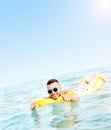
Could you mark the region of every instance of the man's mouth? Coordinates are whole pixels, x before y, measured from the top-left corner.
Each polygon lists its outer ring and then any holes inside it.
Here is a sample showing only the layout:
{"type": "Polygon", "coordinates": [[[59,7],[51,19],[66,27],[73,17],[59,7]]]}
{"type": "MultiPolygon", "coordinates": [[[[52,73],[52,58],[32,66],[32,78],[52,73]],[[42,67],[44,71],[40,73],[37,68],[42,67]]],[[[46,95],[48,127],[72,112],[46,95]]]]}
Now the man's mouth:
{"type": "Polygon", "coordinates": [[[58,97],[58,94],[54,94],[51,96],[55,99],[59,98],[58,97]]]}

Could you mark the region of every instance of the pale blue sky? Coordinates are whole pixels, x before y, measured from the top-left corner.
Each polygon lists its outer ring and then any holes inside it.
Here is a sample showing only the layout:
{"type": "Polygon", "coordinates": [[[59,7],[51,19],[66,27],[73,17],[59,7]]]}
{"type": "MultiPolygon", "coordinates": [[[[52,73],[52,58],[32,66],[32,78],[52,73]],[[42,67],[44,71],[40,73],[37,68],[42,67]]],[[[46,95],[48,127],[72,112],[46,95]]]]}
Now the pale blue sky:
{"type": "Polygon", "coordinates": [[[58,75],[64,73],[71,72],[88,69],[93,67],[97,67],[106,65],[110,65],[111,47],[111,0],[49,0],[5,0],[0,2],[0,86],[5,86],[12,85],[24,82],[35,80],[46,77],[52,75],[58,75]]]}

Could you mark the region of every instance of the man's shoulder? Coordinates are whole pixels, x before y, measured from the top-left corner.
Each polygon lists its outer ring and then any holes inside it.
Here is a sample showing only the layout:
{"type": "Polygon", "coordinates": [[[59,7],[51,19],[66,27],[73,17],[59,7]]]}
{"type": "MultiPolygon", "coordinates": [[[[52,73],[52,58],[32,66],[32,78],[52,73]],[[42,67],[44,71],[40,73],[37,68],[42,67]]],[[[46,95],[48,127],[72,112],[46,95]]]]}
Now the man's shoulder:
{"type": "Polygon", "coordinates": [[[61,95],[67,94],[69,91],[70,90],[62,90],[61,93],[61,95]]]}

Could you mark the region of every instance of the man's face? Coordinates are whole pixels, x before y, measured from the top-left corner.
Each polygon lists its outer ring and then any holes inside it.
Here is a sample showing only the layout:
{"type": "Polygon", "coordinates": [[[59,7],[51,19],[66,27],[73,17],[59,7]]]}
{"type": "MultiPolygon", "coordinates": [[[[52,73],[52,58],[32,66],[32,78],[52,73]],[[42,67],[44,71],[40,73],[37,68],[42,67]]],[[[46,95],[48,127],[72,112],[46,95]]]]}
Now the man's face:
{"type": "Polygon", "coordinates": [[[55,99],[55,100],[60,96],[61,92],[61,87],[59,83],[55,82],[53,83],[52,83],[49,85],[47,85],[47,89],[49,94],[49,97],[55,99]]]}

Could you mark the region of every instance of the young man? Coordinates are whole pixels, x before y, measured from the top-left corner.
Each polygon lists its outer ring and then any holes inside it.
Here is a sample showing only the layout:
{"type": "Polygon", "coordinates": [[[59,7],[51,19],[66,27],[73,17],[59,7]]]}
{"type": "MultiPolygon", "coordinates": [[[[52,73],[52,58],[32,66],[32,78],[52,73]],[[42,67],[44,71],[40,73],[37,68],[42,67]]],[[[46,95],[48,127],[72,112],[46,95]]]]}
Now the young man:
{"type": "MultiPolygon", "coordinates": [[[[60,97],[61,95],[62,99],[62,102],[67,101],[72,101],[74,102],[79,100],[80,98],[79,93],[81,93],[83,91],[89,91],[91,88],[92,90],[92,88],[97,80],[98,77],[102,77],[104,81],[105,79],[104,80],[103,76],[101,76],[97,74],[95,75],[94,76],[90,81],[85,77],[78,85],[78,87],[79,88],[75,89],[75,93],[74,93],[71,95],[70,96],[68,95],[69,91],[67,90],[62,90],[62,88],[58,80],[54,79],[50,79],[47,83],[47,89],[49,96],[48,98],[53,98],[51,99],[57,100],[59,96],[60,97]]],[[[31,109],[35,109],[40,106],[36,103],[38,102],[33,102],[31,105],[31,109]]]]}
{"type": "MultiPolygon", "coordinates": [[[[49,95],[48,99],[49,98],[51,98],[55,100],[60,96],[62,96],[63,102],[66,101],[78,101],[80,98],[78,95],[74,94],[70,96],[65,95],[70,91],[66,90],[62,90],[62,88],[58,80],[54,79],[50,79],[47,83],[47,91],[49,95]]],[[[31,107],[31,109],[35,109],[39,106],[36,102],[32,102],[31,107]]]]}
{"type": "Polygon", "coordinates": [[[65,95],[70,91],[66,90],[62,90],[62,88],[58,80],[54,79],[52,79],[48,81],[47,84],[47,89],[49,94],[49,98],[56,99],[54,100],[58,99],[59,96],[62,96],[64,102],[65,101],[78,101],[79,100],[79,96],[75,94],[74,94],[70,96],[65,95]]]}

